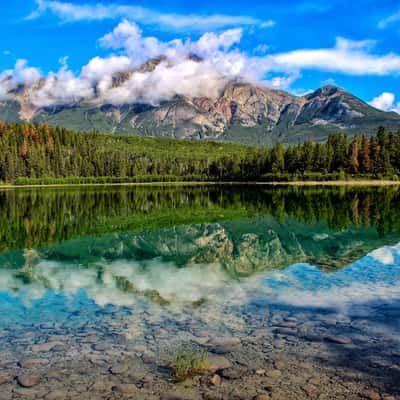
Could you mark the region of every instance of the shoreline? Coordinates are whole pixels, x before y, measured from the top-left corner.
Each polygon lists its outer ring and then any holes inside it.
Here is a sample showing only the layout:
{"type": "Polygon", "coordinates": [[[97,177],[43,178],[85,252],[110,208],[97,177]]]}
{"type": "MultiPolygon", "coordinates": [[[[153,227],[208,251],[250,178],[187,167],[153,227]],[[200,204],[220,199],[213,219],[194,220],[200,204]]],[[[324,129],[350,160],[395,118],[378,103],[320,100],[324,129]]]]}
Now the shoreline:
{"type": "Polygon", "coordinates": [[[177,182],[143,182],[121,183],[76,183],[44,184],[18,185],[8,184],[0,184],[0,190],[7,189],[34,188],[51,188],[74,187],[83,187],[126,186],[193,186],[215,186],[219,185],[224,186],[289,186],[400,186],[400,181],[384,180],[340,180],[336,181],[291,181],[285,182],[279,181],[259,182],[261,181],[237,182],[233,181],[229,182],[219,182],[215,181],[205,182],[198,181],[188,182],[181,181],[177,182]]]}

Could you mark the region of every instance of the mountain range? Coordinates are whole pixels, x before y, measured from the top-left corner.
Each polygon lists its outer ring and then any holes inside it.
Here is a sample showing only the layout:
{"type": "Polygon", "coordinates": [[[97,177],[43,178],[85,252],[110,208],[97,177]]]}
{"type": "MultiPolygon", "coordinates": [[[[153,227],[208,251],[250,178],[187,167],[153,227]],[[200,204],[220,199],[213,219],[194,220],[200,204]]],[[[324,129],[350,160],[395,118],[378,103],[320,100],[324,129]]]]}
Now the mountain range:
{"type": "MultiPolygon", "coordinates": [[[[46,106],[38,106],[31,102],[32,95],[44,85],[45,78],[30,85],[20,85],[12,91],[12,96],[0,101],[0,120],[22,122],[20,121],[43,122],[80,131],[97,131],[103,133],[131,134],[147,136],[199,139],[204,139],[258,145],[270,145],[278,141],[286,143],[297,143],[309,139],[323,142],[331,132],[344,132],[351,135],[355,133],[373,135],[381,125],[390,130],[400,130],[400,115],[394,112],[384,112],[376,109],[360,99],[342,89],[332,85],[325,86],[311,93],[301,96],[297,96],[281,90],[276,90],[238,80],[229,80],[216,97],[197,97],[177,96],[157,104],[146,104],[142,102],[131,104],[113,105],[99,101],[96,97],[65,104],[46,106]]],[[[114,75],[112,82],[113,87],[121,87],[138,69],[114,75]]],[[[141,67],[140,71],[148,71],[156,68],[160,60],[154,58],[141,67]]]]}

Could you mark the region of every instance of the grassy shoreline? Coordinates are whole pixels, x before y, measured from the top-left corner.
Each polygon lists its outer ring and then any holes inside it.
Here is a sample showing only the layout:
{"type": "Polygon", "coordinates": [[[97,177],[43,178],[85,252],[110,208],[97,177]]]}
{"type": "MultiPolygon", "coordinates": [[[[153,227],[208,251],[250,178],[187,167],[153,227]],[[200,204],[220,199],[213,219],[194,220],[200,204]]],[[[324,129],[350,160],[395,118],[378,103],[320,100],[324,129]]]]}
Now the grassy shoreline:
{"type": "Polygon", "coordinates": [[[0,189],[29,188],[74,187],[89,187],[112,186],[205,186],[222,185],[230,186],[234,185],[251,186],[329,186],[400,186],[400,181],[396,180],[339,180],[335,181],[274,181],[266,182],[254,181],[244,182],[236,182],[200,181],[195,182],[185,181],[163,182],[148,182],[114,183],[71,183],[49,184],[29,184],[25,185],[5,184],[0,184],[0,189]]]}

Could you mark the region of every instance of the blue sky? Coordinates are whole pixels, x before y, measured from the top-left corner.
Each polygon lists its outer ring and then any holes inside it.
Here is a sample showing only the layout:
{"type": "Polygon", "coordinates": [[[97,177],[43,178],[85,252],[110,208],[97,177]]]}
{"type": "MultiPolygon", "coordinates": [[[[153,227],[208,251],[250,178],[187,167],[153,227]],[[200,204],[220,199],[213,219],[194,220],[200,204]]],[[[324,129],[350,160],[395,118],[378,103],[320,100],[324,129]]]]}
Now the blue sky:
{"type": "Polygon", "coordinates": [[[100,39],[111,32],[124,20],[140,28],[142,37],[155,37],[161,43],[170,43],[156,48],[171,47],[170,41],[179,38],[183,40],[190,38],[194,44],[205,33],[220,35],[227,30],[240,29],[240,39],[233,40],[233,44],[225,45],[221,39],[218,52],[231,54],[240,52],[245,63],[254,66],[251,74],[257,75],[257,79],[294,93],[300,94],[332,82],[368,101],[380,96],[374,103],[379,108],[400,110],[400,91],[399,84],[400,62],[400,5],[398,1],[384,0],[378,2],[370,0],[349,1],[345,0],[306,0],[294,1],[290,0],[272,1],[216,0],[208,2],[168,1],[71,0],[65,1],[35,0],[13,0],[13,8],[5,1],[0,2],[0,12],[2,16],[0,42],[0,71],[15,69],[16,60],[27,59],[25,67],[36,67],[44,77],[52,70],[55,74],[60,68],[60,59],[68,56],[68,76],[79,77],[83,66],[96,56],[106,59],[111,55],[141,58],[129,45],[128,39],[121,45],[109,40],[106,45],[100,39]]]}

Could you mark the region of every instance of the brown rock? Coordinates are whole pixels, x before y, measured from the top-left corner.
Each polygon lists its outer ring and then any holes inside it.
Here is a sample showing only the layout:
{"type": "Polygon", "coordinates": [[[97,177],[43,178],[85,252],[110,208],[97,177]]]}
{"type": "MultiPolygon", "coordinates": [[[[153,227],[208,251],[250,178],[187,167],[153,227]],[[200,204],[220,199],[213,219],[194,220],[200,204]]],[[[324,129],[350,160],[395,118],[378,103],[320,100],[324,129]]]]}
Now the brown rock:
{"type": "Polygon", "coordinates": [[[254,397],[253,400],[270,400],[270,398],[269,394],[265,393],[261,394],[259,394],[254,397]]]}
{"type": "Polygon", "coordinates": [[[221,377],[219,375],[215,374],[210,378],[210,383],[215,386],[219,386],[221,383],[221,377]]]}
{"type": "Polygon", "coordinates": [[[270,378],[274,379],[278,379],[282,376],[282,372],[280,370],[274,369],[276,370],[271,370],[266,372],[266,376],[268,376],[270,378]]]}
{"type": "Polygon", "coordinates": [[[308,384],[309,383],[313,385],[318,386],[321,384],[321,380],[320,376],[317,375],[312,377],[308,380],[308,384]]]}
{"type": "Polygon", "coordinates": [[[363,393],[363,397],[364,397],[369,400],[381,400],[381,395],[377,392],[372,390],[366,391],[368,392],[363,393]]]}
{"type": "Polygon", "coordinates": [[[30,388],[35,386],[39,384],[41,380],[41,378],[39,375],[27,374],[22,374],[17,377],[17,380],[20,385],[25,388],[30,388]]]}
{"type": "Polygon", "coordinates": [[[255,371],[256,375],[265,375],[266,371],[267,370],[261,369],[255,371]]]}
{"type": "Polygon", "coordinates": [[[7,383],[11,380],[11,377],[8,375],[4,373],[0,373],[0,385],[7,383]]]}

